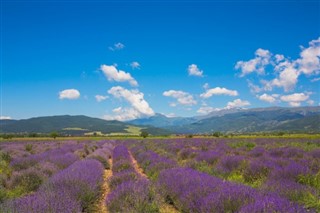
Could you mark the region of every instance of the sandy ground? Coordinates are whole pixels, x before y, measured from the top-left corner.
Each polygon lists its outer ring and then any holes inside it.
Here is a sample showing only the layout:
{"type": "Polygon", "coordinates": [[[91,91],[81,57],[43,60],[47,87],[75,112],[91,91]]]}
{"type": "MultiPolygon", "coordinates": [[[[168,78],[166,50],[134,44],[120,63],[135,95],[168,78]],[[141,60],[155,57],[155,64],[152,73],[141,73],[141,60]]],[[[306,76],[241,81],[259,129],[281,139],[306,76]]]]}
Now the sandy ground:
{"type": "Polygon", "coordinates": [[[141,169],[137,162],[133,156],[129,150],[129,152],[131,160],[133,163],[134,168],[138,174],[142,176],[144,178],[148,179],[148,178],[144,172],[143,173],[142,167],[141,169]]]}
{"type": "Polygon", "coordinates": [[[112,159],[109,159],[110,169],[104,171],[104,180],[102,188],[103,192],[101,197],[99,209],[98,209],[97,213],[106,213],[110,212],[108,210],[105,202],[108,194],[109,194],[110,190],[109,186],[108,185],[108,181],[107,181],[112,175],[112,169],[111,171],[112,165],[112,159]]]}

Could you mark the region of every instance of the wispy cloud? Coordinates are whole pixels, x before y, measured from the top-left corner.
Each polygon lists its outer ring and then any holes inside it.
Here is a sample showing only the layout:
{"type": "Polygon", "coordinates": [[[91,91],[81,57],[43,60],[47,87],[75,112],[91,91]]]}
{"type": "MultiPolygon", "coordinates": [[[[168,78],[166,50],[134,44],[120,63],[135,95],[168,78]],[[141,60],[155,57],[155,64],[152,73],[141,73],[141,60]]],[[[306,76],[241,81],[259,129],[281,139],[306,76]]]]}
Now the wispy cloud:
{"type": "Polygon", "coordinates": [[[202,114],[208,114],[214,111],[219,111],[219,109],[213,107],[207,106],[204,106],[200,107],[197,111],[197,113],[202,114]]]}
{"type": "MultiPolygon", "coordinates": [[[[179,104],[189,106],[197,104],[196,100],[194,100],[193,96],[190,94],[186,92],[179,90],[169,90],[164,92],[163,91],[163,96],[175,98],[179,104]]],[[[176,105],[174,102],[174,106],[176,105]]]]}
{"type": "Polygon", "coordinates": [[[131,68],[134,69],[140,69],[141,67],[141,65],[136,61],[132,61],[134,62],[130,63],[131,68]]]}
{"type": "Polygon", "coordinates": [[[309,100],[306,102],[310,105],[314,105],[315,103],[315,101],[313,100],[309,100]]]}
{"type": "Polygon", "coordinates": [[[235,99],[235,100],[228,102],[226,106],[221,108],[216,108],[209,106],[205,105],[200,107],[197,111],[197,113],[202,114],[209,114],[209,113],[223,110],[227,110],[235,108],[242,108],[246,106],[250,106],[251,105],[249,101],[239,99],[235,99]]]}
{"type": "Polygon", "coordinates": [[[203,77],[203,71],[199,69],[197,65],[196,64],[192,64],[188,66],[188,72],[189,76],[194,76],[203,77]]]}
{"type": "Polygon", "coordinates": [[[121,70],[117,70],[117,68],[113,65],[101,65],[100,69],[105,75],[109,81],[124,82],[130,82],[128,83],[132,86],[138,86],[138,82],[131,76],[131,74],[121,70]]]}
{"type": "Polygon", "coordinates": [[[264,89],[260,87],[259,86],[254,84],[252,81],[248,80],[247,79],[247,83],[250,90],[250,92],[255,94],[256,93],[261,93],[259,92],[264,91],[264,89]]]}
{"type": "Polygon", "coordinates": [[[95,98],[97,102],[101,102],[107,99],[108,97],[109,96],[96,95],[95,98]]]}
{"type": "Polygon", "coordinates": [[[166,117],[171,118],[178,117],[174,114],[176,113],[170,113],[168,114],[164,114],[166,117]]]}
{"type": "Polygon", "coordinates": [[[311,79],[311,82],[315,82],[320,81],[320,77],[316,78],[311,79]]]}
{"type": "Polygon", "coordinates": [[[204,89],[207,90],[210,88],[209,84],[207,83],[206,82],[203,86],[204,89]]]}
{"type": "Polygon", "coordinates": [[[112,46],[109,47],[109,50],[114,51],[123,49],[125,46],[125,45],[119,42],[117,43],[116,43],[112,46]]]}
{"type": "Polygon", "coordinates": [[[74,89],[65,89],[67,90],[60,91],[59,94],[59,99],[67,99],[74,100],[79,98],[80,96],[80,92],[78,90],[74,89]]]}

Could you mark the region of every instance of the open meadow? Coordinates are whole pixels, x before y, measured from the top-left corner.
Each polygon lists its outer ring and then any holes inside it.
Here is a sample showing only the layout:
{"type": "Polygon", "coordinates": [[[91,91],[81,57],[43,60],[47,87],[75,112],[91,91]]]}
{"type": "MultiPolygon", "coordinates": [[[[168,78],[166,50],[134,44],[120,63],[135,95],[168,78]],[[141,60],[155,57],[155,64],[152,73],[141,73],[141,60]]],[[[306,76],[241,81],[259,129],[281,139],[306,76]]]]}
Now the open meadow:
{"type": "Polygon", "coordinates": [[[206,212],[320,212],[320,139],[307,137],[301,138],[242,138],[193,138],[127,139],[89,140],[13,141],[0,143],[0,212],[34,213],[53,212],[138,212],[206,212]]]}

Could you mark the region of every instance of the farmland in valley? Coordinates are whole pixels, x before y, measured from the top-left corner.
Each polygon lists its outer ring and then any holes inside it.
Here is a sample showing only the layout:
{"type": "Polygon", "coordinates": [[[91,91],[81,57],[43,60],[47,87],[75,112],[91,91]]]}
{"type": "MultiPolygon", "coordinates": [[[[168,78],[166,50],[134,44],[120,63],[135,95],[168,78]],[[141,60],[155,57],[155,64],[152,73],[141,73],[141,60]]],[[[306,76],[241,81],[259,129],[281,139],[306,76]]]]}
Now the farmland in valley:
{"type": "Polygon", "coordinates": [[[320,212],[320,139],[306,137],[302,138],[204,138],[138,139],[90,141],[22,141],[0,142],[0,212],[138,212],[320,212]]]}

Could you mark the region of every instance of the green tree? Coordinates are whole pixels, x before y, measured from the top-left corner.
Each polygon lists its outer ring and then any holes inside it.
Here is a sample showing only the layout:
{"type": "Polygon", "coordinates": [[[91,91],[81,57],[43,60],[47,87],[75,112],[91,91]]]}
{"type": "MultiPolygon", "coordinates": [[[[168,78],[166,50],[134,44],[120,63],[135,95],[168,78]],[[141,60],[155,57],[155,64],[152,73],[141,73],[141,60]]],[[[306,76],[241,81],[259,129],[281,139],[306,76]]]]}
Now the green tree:
{"type": "Polygon", "coordinates": [[[222,133],[221,132],[215,132],[212,134],[214,137],[218,137],[222,136],[222,133]]]}
{"type": "Polygon", "coordinates": [[[37,137],[38,137],[38,134],[33,132],[29,134],[29,137],[34,137],[32,138],[37,137]]]}
{"type": "Polygon", "coordinates": [[[145,131],[142,131],[140,134],[141,137],[145,138],[149,136],[149,133],[145,131]]]}
{"type": "Polygon", "coordinates": [[[50,134],[50,138],[51,137],[55,139],[57,139],[55,138],[59,136],[60,135],[56,132],[51,132],[50,134]]]}

